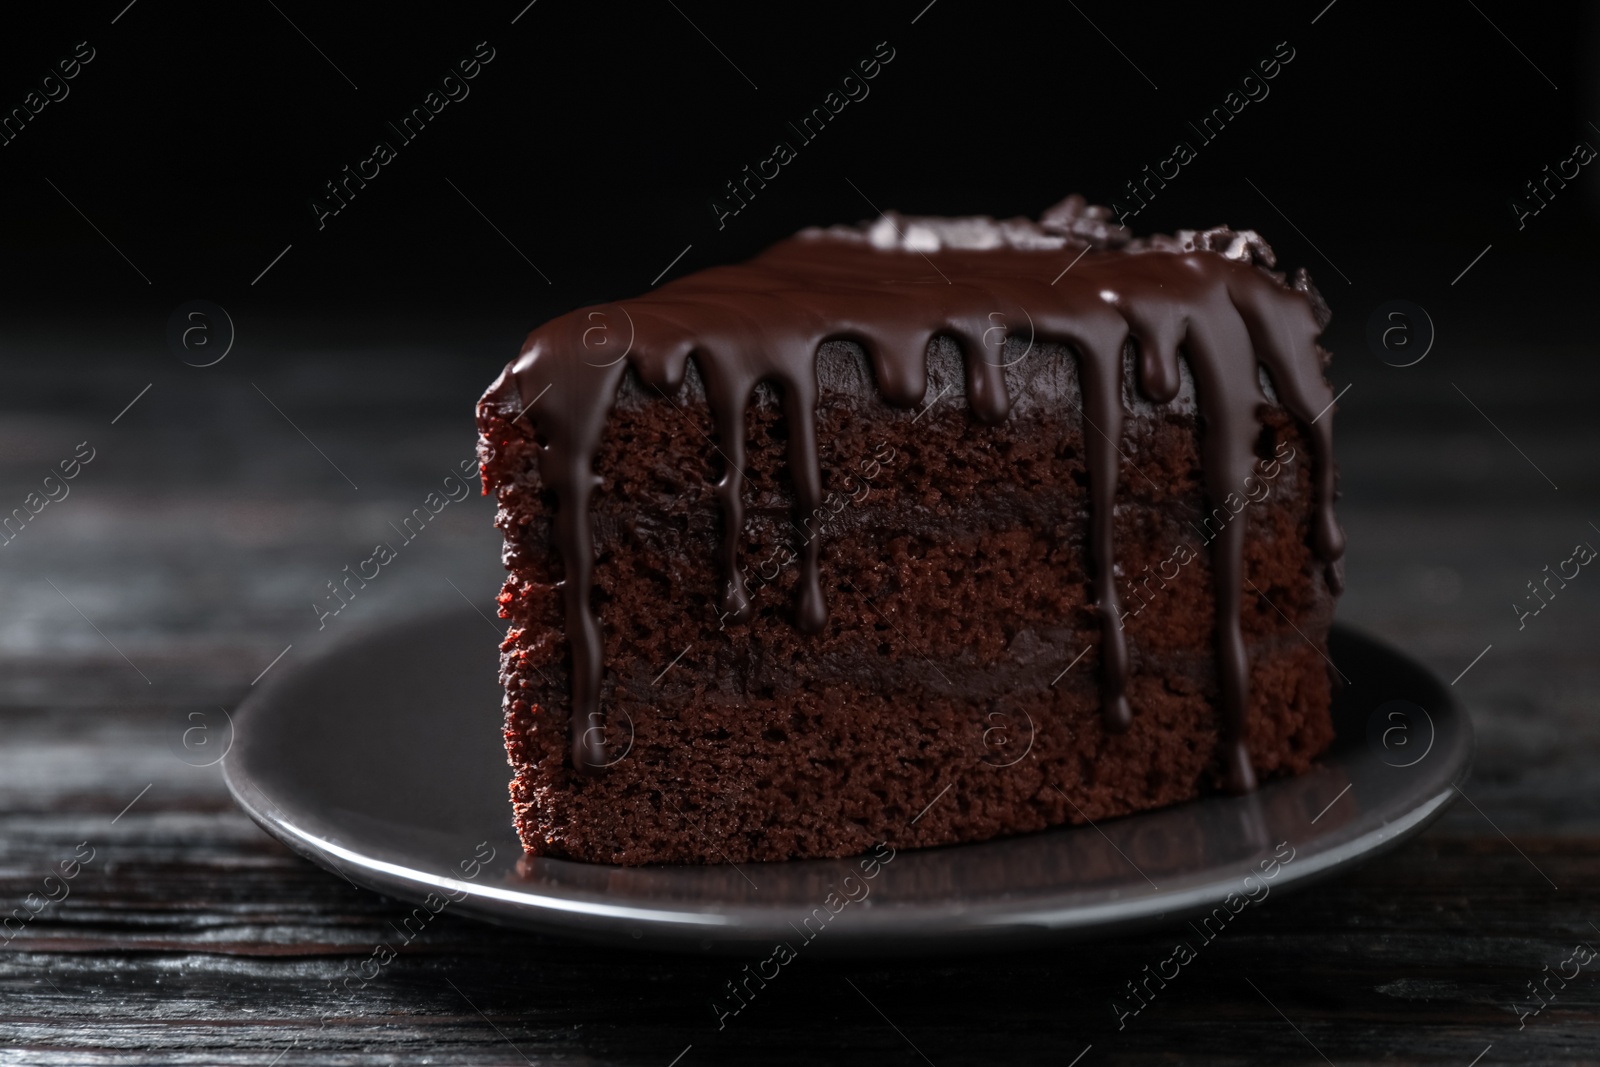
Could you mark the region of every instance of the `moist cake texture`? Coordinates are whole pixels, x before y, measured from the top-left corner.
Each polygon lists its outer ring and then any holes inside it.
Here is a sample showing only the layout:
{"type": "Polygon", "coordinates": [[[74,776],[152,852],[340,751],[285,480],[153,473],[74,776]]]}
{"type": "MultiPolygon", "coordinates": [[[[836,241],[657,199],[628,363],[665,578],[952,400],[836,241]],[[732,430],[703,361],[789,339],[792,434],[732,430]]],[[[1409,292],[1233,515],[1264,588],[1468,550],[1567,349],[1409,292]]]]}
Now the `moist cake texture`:
{"type": "Polygon", "coordinates": [[[708,863],[850,855],[885,840],[900,848],[970,841],[1166,806],[1215,790],[1250,791],[1261,776],[1303,772],[1332,739],[1326,639],[1342,577],[1325,351],[1316,343],[1328,311],[1303,270],[1286,280],[1259,235],[1223,228],[1136,239],[1075,196],[1033,220],[881,218],[869,225],[805,231],[745,264],[701,271],[634,299],[579,309],[541,325],[479,403],[480,459],[505,540],[502,669],[514,820],[528,852],[611,864],[708,863]]]}

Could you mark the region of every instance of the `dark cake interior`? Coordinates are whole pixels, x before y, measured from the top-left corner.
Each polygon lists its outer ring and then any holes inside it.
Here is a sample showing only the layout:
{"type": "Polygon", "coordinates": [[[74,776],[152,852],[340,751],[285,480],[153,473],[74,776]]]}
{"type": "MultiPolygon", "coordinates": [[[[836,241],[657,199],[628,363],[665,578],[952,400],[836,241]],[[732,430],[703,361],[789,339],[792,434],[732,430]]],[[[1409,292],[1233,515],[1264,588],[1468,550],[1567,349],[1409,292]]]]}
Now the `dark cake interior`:
{"type": "Polygon", "coordinates": [[[1326,645],[1343,543],[1332,517],[1331,397],[1316,339],[1327,313],[1303,273],[1287,284],[1259,237],[1221,229],[1133,243],[1075,198],[1036,223],[886,218],[870,228],[807,232],[745,265],[702,272],[632,301],[573,312],[541,328],[479,406],[485,484],[497,497],[510,575],[500,603],[512,625],[502,656],[515,817],[529,852],[613,863],[718,862],[852,854],[884,839],[900,847],[975,840],[1174,804],[1214,788],[1250,790],[1260,775],[1302,772],[1331,739],[1326,645]]]}

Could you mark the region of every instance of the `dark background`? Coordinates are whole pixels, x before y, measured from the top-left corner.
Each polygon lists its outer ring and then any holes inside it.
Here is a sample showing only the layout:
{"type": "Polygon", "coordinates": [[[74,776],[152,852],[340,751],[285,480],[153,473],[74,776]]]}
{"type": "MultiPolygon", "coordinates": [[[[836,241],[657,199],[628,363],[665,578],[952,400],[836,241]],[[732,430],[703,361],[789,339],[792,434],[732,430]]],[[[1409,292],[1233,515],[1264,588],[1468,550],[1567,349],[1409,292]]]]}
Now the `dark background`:
{"type": "Polygon", "coordinates": [[[1337,2],[1312,26],[1315,4],[1016,6],[975,7],[942,0],[910,25],[922,4],[675,8],[668,2],[613,7],[539,2],[511,25],[522,4],[425,6],[353,3],[301,8],[259,2],[217,7],[139,0],[112,24],[123,3],[54,6],[47,18],[10,16],[0,51],[0,101],[9,108],[82,39],[96,50],[64,101],[49,105],[0,156],[0,191],[12,208],[0,242],[8,310],[154,316],[197,296],[225,305],[239,322],[270,314],[345,316],[364,311],[525,316],[640,292],[689,243],[675,274],[744,257],[803,226],[874,216],[848,179],[881,208],[944,214],[1033,215],[1071,191],[1105,204],[1183,136],[1201,153],[1133,224],[1142,232],[1227,223],[1267,233],[1286,264],[1307,266],[1344,311],[1399,292],[1446,315],[1532,274],[1565,291],[1589,277],[1600,195],[1585,175],[1520,233],[1507,203],[1524,182],[1568,155],[1579,138],[1599,145],[1600,90],[1591,61],[1600,41],[1595,5],[1337,2]],[[894,47],[896,59],[749,207],[719,232],[708,203],[745,163],[753,164],[879,40],[894,47]],[[463,101],[452,104],[320,232],[308,202],[380,137],[481,40],[496,52],[463,101]],[[1187,126],[1285,40],[1297,57],[1213,144],[1200,147],[1187,126]],[[1448,283],[1489,242],[1468,291],[1448,283]],[[461,192],[535,265],[532,269],[462,197],[461,192]],[[290,243],[295,247],[254,287],[250,282],[290,243]],[[1272,198],[1306,237],[1287,224],[1246,179],[1272,198]],[[1346,285],[1307,237],[1350,277],[1346,285]]]}
{"type": "Polygon", "coordinates": [[[106,857],[0,952],[0,1053],[19,1061],[374,1062],[627,1062],[710,1062],[1057,1063],[1201,1063],[1581,1063],[1600,1049],[1600,982],[1585,975],[1519,1029],[1528,984],[1600,932],[1599,595],[1581,579],[1520,630],[1511,605],[1579,539],[1600,540],[1600,368],[1594,336],[1600,189],[1592,163],[1520,231],[1509,201],[1582,140],[1600,148],[1600,6],[1461,2],[1026,6],[933,3],[713,6],[694,0],[609,6],[557,0],[435,7],[255,0],[223,5],[115,0],[3,14],[0,107],[8,111],[83,40],[96,56],[0,155],[0,514],[86,439],[96,458],[0,557],[0,912],[87,839],[106,857]],[[391,572],[321,631],[310,603],[473,448],[472,404],[532,327],[554,314],[752,253],[803,226],[870,219],[879,207],[917,213],[1034,215],[1072,191],[1104,204],[1184,137],[1199,154],[1132,223],[1138,232],[1227,224],[1264,233],[1284,268],[1307,267],[1330,302],[1348,582],[1339,615],[1452,677],[1480,737],[1470,794],[1420,840],[1334,883],[1251,910],[1181,989],[1119,1032],[1107,1005],[1124,980],[1169,951],[1166,933],[997,958],[805,964],[721,1035],[705,1006],[727,976],[726,962],[596,952],[444,916],[328,1029],[317,1026],[327,979],[370,952],[401,908],[293,858],[233,807],[217,771],[179,743],[195,719],[235,707],[263,670],[286,670],[342,634],[466,598],[490,611],[502,571],[487,501],[451,505],[391,572]],[[496,58],[321,231],[309,203],[482,40],[496,58]],[[1397,298],[1425,308],[1437,337],[1422,363],[1392,367],[1364,339],[1374,310],[1397,298]],[[811,145],[796,144],[788,127],[884,40],[896,57],[811,145]],[[1186,129],[1286,40],[1296,57],[1211,145],[1186,129]],[[168,344],[170,316],[196,298],[225,307],[236,335],[225,359],[168,344]],[[709,203],[781,137],[799,156],[721,231],[709,203]]]}

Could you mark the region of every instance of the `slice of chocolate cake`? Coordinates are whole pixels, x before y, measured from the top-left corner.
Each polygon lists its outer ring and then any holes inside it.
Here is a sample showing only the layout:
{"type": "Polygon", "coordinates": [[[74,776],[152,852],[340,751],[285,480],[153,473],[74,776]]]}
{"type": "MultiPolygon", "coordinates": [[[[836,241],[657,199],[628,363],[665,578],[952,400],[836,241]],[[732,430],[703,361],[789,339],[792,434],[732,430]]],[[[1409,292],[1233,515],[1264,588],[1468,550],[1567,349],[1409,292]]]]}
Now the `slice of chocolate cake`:
{"type": "Polygon", "coordinates": [[[1303,772],[1332,739],[1326,639],[1341,578],[1326,354],[1316,342],[1329,313],[1303,271],[1287,282],[1257,234],[1223,228],[1138,240],[1074,196],[1035,221],[884,216],[868,226],[806,231],[744,264],[701,271],[631,300],[576,310],[542,325],[478,405],[483,473],[506,538],[502,674],[516,826],[529,853],[620,864],[777,860],[969,841],[1156,808],[1216,790],[1250,791],[1261,775],[1303,772]]]}

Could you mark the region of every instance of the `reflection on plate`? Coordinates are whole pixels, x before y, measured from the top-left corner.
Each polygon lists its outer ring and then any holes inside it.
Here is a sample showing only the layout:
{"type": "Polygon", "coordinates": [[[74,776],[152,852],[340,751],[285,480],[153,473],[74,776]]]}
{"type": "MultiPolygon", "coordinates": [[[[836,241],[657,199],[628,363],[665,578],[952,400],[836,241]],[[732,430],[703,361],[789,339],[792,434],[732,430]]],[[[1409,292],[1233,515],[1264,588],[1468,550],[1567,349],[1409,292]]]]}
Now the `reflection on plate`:
{"type": "Polygon", "coordinates": [[[1336,744],[1315,770],[1297,778],[1269,782],[1249,797],[1211,797],[1175,808],[989,842],[855,858],[730,866],[624,868],[524,857],[511,827],[494,642],[476,611],[465,611],[407,622],[337,646],[318,660],[283,669],[235,714],[233,747],[223,764],[233,797],[258,823],[297,852],[355,882],[394,897],[507,925],[633,947],[754,953],[803,938],[809,955],[987,949],[1036,944],[1043,938],[1091,937],[1238,908],[1268,892],[1309,883],[1415,835],[1443,811],[1470,770],[1473,731],[1464,712],[1429,672],[1383,645],[1341,626],[1331,636],[1331,655],[1351,682],[1335,699],[1336,744]]]}

